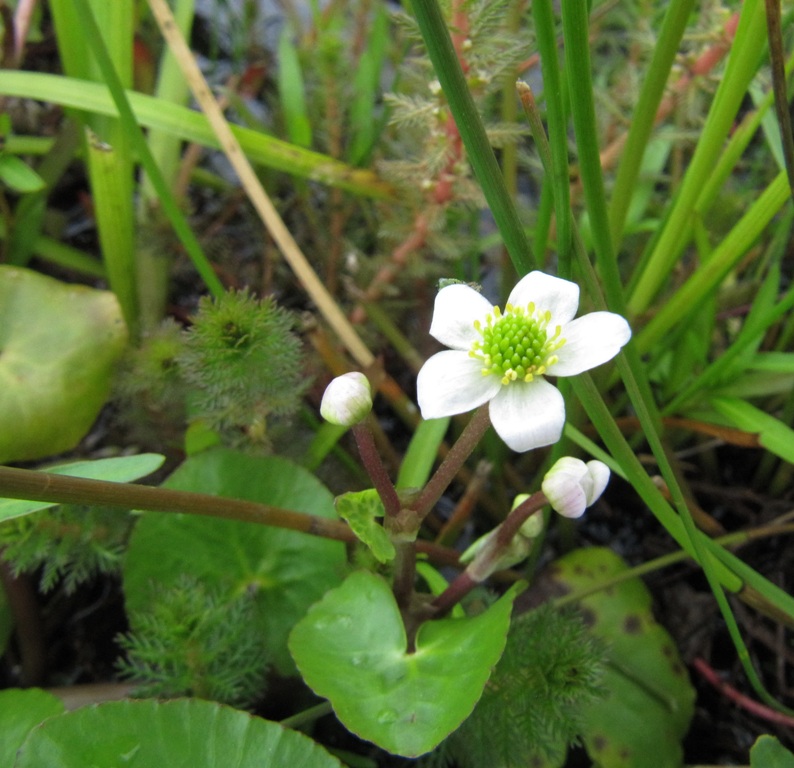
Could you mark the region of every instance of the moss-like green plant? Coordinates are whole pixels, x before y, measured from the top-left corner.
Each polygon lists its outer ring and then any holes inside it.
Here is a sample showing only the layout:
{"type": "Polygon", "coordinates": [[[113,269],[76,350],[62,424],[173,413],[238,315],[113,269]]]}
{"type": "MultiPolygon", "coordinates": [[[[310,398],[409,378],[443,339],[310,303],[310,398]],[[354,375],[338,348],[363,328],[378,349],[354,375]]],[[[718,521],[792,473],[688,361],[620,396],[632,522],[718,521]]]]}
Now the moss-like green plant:
{"type": "Polygon", "coordinates": [[[245,708],[263,695],[268,656],[252,616],[255,604],[246,593],[231,602],[226,591],[209,589],[195,578],[186,576],[170,588],[164,589],[153,605],[151,612],[137,614],[134,623],[139,629],[118,639],[128,656],[118,664],[123,676],[140,684],[135,694],[145,697],[195,696],[245,708]]]}

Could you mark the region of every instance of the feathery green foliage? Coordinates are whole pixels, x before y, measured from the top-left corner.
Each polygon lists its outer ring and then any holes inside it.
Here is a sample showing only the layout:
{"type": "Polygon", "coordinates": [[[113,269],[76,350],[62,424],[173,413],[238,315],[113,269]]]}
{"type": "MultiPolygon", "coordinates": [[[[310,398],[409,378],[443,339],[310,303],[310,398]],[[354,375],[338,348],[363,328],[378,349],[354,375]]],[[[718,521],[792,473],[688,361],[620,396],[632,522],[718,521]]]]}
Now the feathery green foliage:
{"type": "Polygon", "coordinates": [[[43,592],[51,591],[62,579],[65,592],[70,595],[83,583],[100,574],[114,574],[119,571],[124,550],[133,522],[133,517],[113,509],[75,505],[63,505],[40,512],[12,519],[0,524],[0,548],[4,560],[10,562],[15,573],[30,572],[41,569],[40,587],[43,592]]]}
{"type": "Polygon", "coordinates": [[[445,748],[461,767],[472,768],[487,765],[493,768],[517,768],[530,765],[532,756],[549,758],[563,754],[568,744],[577,740],[578,706],[598,696],[604,652],[604,646],[589,633],[580,616],[572,611],[559,611],[545,606],[514,619],[503,655],[471,717],[449,738],[445,748]]]}
{"type": "Polygon", "coordinates": [[[139,684],[135,695],[146,697],[196,696],[244,708],[250,706],[264,694],[265,676],[269,660],[253,618],[254,603],[247,592],[230,601],[227,591],[207,588],[197,578],[184,576],[175,586],[162,590],[149,613],[141,613],[135,617],[136,631],[117,638],[128,656],[118,663],[122,676],[139,684]]]}

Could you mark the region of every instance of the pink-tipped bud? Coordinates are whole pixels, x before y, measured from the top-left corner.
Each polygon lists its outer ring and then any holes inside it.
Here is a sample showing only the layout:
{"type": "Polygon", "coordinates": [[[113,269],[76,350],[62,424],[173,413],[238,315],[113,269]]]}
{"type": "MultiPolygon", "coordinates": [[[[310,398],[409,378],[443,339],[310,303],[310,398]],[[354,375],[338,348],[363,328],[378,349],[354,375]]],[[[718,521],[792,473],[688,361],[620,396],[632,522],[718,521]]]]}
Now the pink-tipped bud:
{"type": "Polygon", "coordinates": [[[552,508],[564,517],[577,518],[602,495],[609,480],[610,470],[604,463],[594,460],[586,463],[573,457],[563,457],[555,463],[546,475],[542,483],[542,490],[552,508]]]}

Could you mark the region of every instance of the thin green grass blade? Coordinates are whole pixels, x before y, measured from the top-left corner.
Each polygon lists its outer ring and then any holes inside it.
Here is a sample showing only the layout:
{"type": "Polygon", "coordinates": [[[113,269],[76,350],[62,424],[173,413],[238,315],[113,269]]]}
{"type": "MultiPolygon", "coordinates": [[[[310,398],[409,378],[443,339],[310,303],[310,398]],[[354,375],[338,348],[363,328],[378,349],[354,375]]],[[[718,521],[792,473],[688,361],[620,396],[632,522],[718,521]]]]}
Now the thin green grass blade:
{"type": "Polygon", "coordinates": [[[278,46],[278,90],[280,104],[286,127],[287,135],[292,144],[302,147],[310,147],[312,143],[312,132],[305,95],[305,86],[297,49],[292,38],[293,32],[285,26],[280,36],[278,46]]]}
{"type": "Polygon", "coordinates": [[[685,284],[673,294],[654,317],[635,339],[637,348],[641,354],[647,352],[675,327],[697,310],[703,300],[716,289],[724,279],[737,265],[772,219],[790,199],[790,192],[785,172],[780,172],[737,224],[715,249],[707,262],[695,271],[685,284]]]}
{"type": "Polygon", "coordinates": [[[376,4],[366,46],[359,59],[354,81],[354,95],[349,110],[351,137],[347,152],[348,161],[355,166],[364,165],[369,159],[379,134],[386,123],[387,118],[386,114],[378,117],[375,110],[382,73],[389,46],[389,18],[385,5],[376,4]]]}
{"type": "MultiPolygon", "coordinates": [[[[662,411],[666,414],[674,413],[694,398],[727,378],[740,378],[752,361],[746,358],[753,355],[769,327],[794,308],[794,286],[789,288],[782,300],[775,302],[780,279],[780,269],[776,264],[770,271],[761,287],[758,291],[749,315],[737,337],[730,347],[717,358],[683,389],[676,396],[662,411]]],[[[786,218],[791,222],[791,215],[786,218]]]]}
{"type": "Polygon", "coordinates": [[[135,240],[132,216],[132,199],[131,168],[119,157],[114,147],[101,141],[89,128],[87,132],[87,158],[93,196],[94,208],[104,261],[111,290],[116,294],[131,336],[136,337],[138,329],[137,277],[135,258],[135,240]]]}
{"type": "Polygon", "coordinates": [[[653,55],[647,68],[638,100],[633,112],[632,121],[618,169],[611,200],[609,215],[613,247],[618,250],[644,155],[653,130],[656,114],[665,91],[666,84],[690,15],[696,0],[672,0],[668,5],[653,55]]]}
{"type": "MultiPolygon", "coordinates": [[[[323,154],[300,148],[257,131],[231,124],[231,129],[239,141],[246,155],[253,163],[348,191],[354,194],[380,199],[394,197],[394,188],[368,169],[357,169],[323,154]]],[[[40,73],[6,70],[0,80],[0,95],[35,99],[78,109],[88,112],[118,116],[119,110],[106,86],[84,80],[40,73]]],[[[139,125],[148,128],[160,129],[182,139],[217,149],[219,145],[204,115],[196,111],[137,92],[126,92],[125,95],[139,125]]]]}
{"type": "MultiPolygon", "coordinates": [[[[164,102],[179,105],[187,104],[189,88],[182,74],[177,61],[170,49],[166,48],[162,54],[154,93],[156,97],[164,102]]],[[[155,162],[160,169],[165,179],[171,180],[177,177],[182,151],[182,138],[166,130],[149,130],[148,135],[148,144],[155,162]]],[[[194,16],[194,0],[176,0],[173,4],[173,14],[178,27],[185,35],[191,28],[194,16]]],[[[147,175],[143,174],[140,189],[140,207],[142,214],[147,216],[152,206],[159,206],[159,200],[156,192],[147,175]]]]}
{"type": "Polygon", "coordinates": [[[590,45],[587,5],[579,0],[562,0],[561,4],[565,53],[566,76],[570,93],[570,103],[586,207],[589,217],[590,230],[598,269],[602,282],[608,308],[621,314],[626,315],[622,286],[612,243],[601,164],[599,143],[596,122],[594,97],[589,49],[590,45]]]}
{"type": "Polygon", "coordinates": [[[765,48],[765,28],[763,6],[760,0],[747,0],[743,5],[738,28],[729,59],[697,146],[660,237],[656,240],[651,255],[643,264],[643,269],[628,300],[629,313],[633,316],[645,311],[658,293],[687,243],[691,231],[692,213],[704,183],[713,171],[722,150],[724,140],[731,128],[738,110],[763,56],[765,48]]]}
{"type": "MultiPolygon", "coordinates": [[[[133,201],[133,171],[134,165],[128,131],[121,120],[108,115],[84,115],[90,131],[85,140],[87,166],[102,254],[111,288],[118,298],[129,330],[134,337],[139,328],[137,279],[133,201]]],[[[130,0],[119,0],[113,3],[91,0],[89,4],[95,19],[94,35],[90,36],[85,25],[79,22],[81,12],[79,7],[62,0],[54,0],[53,11],[59,43],[67,56],[65,64],[67,74],[99,81],[104,79],[98,58],[84,52],[108,51],[107,65],[123,87],[130,87],[132,80],[132,64],[134,8],[130,0]]]]}
{"type": "MultiPolygon", "coordinates": [[[[717,201],[726,182],[761,125],[768,115],[773,101],[773,95],[770,91],[761,101],[757,103],[756,109],[748,113],[733,131],[729,140],[716,165],[703,184],[694,207],[695,217],[701,221],[712,208],[717,201]]],[[[789,73],[794,66],[794,56],[788,62],[789,73]]]]}
{"type": "Polygon", "coordinates": [[[568,140],[565,107],[558,54],[557,37],[551,0],[533,0],[532,9],[542,69],[551,160],[551,166],[544,179],[544,184],[550,184],[553,194],[557,228],[558,271],[559,277],[570,278],[572,238],[571,232],[572,222],[570,202],[570,183],[568,159],[568,140]]]}
{"type": "Polygon", "coordinates": [[[444,438],[450,422],[450,418],[441,418],[421,421],[416,429],[400,467],[396,484],[397,489],[418,488],[423,487],[430,476],[440,446],[444,438]]]}
{"type": "Polygon", "coordinates": [[[94,53],[102,71],[103,76],[114,99],[125,132],[128,136],[153,184],[160,195],[163,207],[197,271],[212,294],[218,298],[224,293],[224,289],[187,222],[154,160],[128,101],[121,83],[114,69],[107,51],[101,43],[96,23],[86,0],[75,0],[75,6],[87,36],[95,38],[94,53]]]}

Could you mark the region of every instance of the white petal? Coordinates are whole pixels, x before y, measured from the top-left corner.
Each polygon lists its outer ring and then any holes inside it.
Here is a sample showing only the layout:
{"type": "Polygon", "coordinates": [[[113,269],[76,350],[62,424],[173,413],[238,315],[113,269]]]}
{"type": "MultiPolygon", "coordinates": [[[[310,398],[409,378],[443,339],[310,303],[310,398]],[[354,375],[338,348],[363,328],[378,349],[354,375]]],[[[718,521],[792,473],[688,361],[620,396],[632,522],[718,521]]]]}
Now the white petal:
{"type": "Polygon", "coordinates": [[[483,320],[494,308],[486,298],[469,286],[462,284],[454,284],[441,289],[436,296],[430,334],[439,341],[452,349],[468,351],[474,341],[481,337],[474,327],[474,320],[483,320]]]}
{"type": "Polygon", "coordinates": [[[472,358],[465,352],[454,350],[446,350],[436,354],[426,361],[418,374],[417,383],[417,398],[423,419],[439,418],[467,412],[490,400],[502,386],[499,377],[492,375],[483,375],[481,362],[472,358]]]}
{"type": "Polygon", "coordinates": [[[592,460],[587,462],[588,473],[592,480],[592,487],[588,495],[587,502],[587,506],[591,506],[603,493],[607,485],[610,478],[610,470],[608,466],[602,462],[597,460],[592,460]]]}
{"type": "Polygon", "coordinates": [[[491,402],[489,411],[492,423],[497,433],[512,450],[521,452],[555,443],[560,439],[565,419],[565,409],[563,397],[557,389],[542,378],[538,378],[529,383],[515,382],[503,387],[491,402]]]}
{"type": "Polygon", "coordinates": [[[600,365],[613,358],[631,337],[631,330],[626,320],[619,315],[608,312],[595,312],[583,316],[569,323],[561,330],[565,343],[556,353],[559,359],[557,363],[550,367],[548,373],[555,376],[572,376],[600,365]]]}
{"type": "Polygon", "coordinates": [[[577,311],[579,300],[579,288],[577,284],[539,271],[533,271],[520,280],[511,293],[507,302],[515,306],[524,306],[533,301],[537,309],[544,311],[548,310],[551,314],[550,325],[552,329],[557,325],[564,325],[573,319],[577,311]]]}

